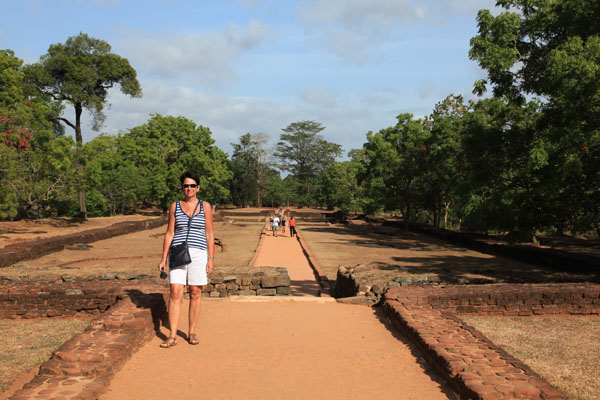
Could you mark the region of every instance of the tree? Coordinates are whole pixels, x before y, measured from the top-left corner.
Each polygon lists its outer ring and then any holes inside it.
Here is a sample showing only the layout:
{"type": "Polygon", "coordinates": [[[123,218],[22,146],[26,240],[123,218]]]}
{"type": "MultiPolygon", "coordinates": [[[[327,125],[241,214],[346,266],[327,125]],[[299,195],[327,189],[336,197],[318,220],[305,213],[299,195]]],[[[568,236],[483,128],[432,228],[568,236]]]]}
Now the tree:
{"type": "Polygon", "coordinates": [[[470,55],[488,74],[488,79],[476,82],[475,90],[481,94],[490,84],[496,96],[521,104],[527,94],[541,97],[541,114],[536,128],[545,134],[548,144],[543,151],[532,149],[544,158],[548,166],[536,174],[546,193],[551,194],[543,203],[552,209],[562,211],[554,221],[559,231],[568,228],[574,231],[584,231],[592,227],[600,228],[600,31],[598,23],[598,0],[567,0],[563,1],[545,0],[501,0],[496,3],[507,10],[494,18],[488,10],[481,10],[478,15],[479,34],[471,39],[470,55]]]}
{"type": "Polygon", "coordinates": [[[546,185],[546,176],[550,171],[547,161],[548,143],[545,133],[537,129],[538,121],[540,117],[539,104],[531,102],[521,106],[512,101],[508,101],[497,98],[492,98],[479,101],[465,118],[464,147],[468,176],[470,197],[465,222],[466,227],[482,231],[495,230],[501,232],[508,232],[512,241],[531,239],[537,229],[547,228],[552,215],[558,211],[552,207],[553,202],[548,200],[550,186],[546,185]]]}
{"type": "Polygon", "coordinates": [[[49,47],[47,54],[43,55],[38,63],[27,66],[25,70],[27,80],[33,89],[49,97],[56,103],[54,120],[62,122],[74,130],[77,147],[77,185],[79,193],[80,218],[87,218],[84,192],[82,154],[83,141],[81,126],[81,117],[83,109],[87,109],[94,118],[94,129],[99,129],[105,118],[103,111],[107,98],[109,89],[117,85],[122,93],[135,97],[141,96],[141,89],[134,70],[130,65],[128,60],[110,52],[111,48],[107,42],[90,37],[86,34],[81,34],[68,38],[65,43],[54,44],[49,47]],[[65,118],[62,114],[65,102],[70,104],[75,110],[74,120],[65,118]]]}
{"type": "Polygon", "coordinates": [[[135,208],[149,199],[149,188],[152,177],[143,175],[139,167],[129,158],[125,154],[120,148],[120,137],[101,134],[85,144],[83,150],[85,165],[85,188],[87,196],[88,213],[93,216],[99,216],[132,213],[135,208]]]}
{"type": "Polygon", "coordinates": [[[56,138],[52,132],[52,126],[48,119],[52,110],[41,97],[26,96],[23,81],[22,60],[18,59],[11,50],[0,50],[0,57],[0,150],[0,218],[28,217],[33,216],[40,217],[50,212],[49,208],[57,192],[63,190],[71,171],[73,142],[68,138],[56,138]]]}
{"type": "Polygon", "coordinates": [[[464,104],[463,97],[450,94],[443,101],[436,104],[432,113],[424,122],[425,128],[431,133],[425,144],[426,170],[424,171],[425,175],[422,179],[423,189],[420,201],[421,205],[431,211],[433,225],[439,227],[442,217],[442,209],[444,213],[444,229],[448,223],[448,215],[452,204],[458,201],[459,195],[465,184],[465,172],[463,160],[462,141],[464,118],[469,108],[464,104]]]}
{"type": "Polygon", "coordinates": [[[275,154],[281,162],[280,169],[291,172],[294,177],[299,181],[301,193],[304,197],[304,202],[308,202],[312,199],[311,194],[311,188],[315,183],[316,177],[322,173],[334,163],[335,159],[341,155],[342,151],[340,145],[325,140],[319,133],[326,128],[319,123],[314,121],[302,121],[292,123],[283,129],[284,133],[280,135],[280,140],[277,145],[275,154]]]}
{"type": "Polygon", "coordinates": [[[262,207],[263,193],[268,182],[268,170],[271,164],[267,145],[269,141],[269,137],[265,134],[252,134],[248,133],[240,137],[239,143],[232,143],[233,151],[230,163],[233,174],[231,186],[231,193],[234,204],[240,204],[244,206],[254,204],[258,207],[262,207]]]}
{"type": "Polygon", "coordinates": [[[321,196],[324,203],[328,209],[338,208],[342,211],[347,212],[356,212],[362,210],[361,199],[361,188],[357,179],[358,171],[360,167],[356,161],[352,160],[350,161],[336,162],[323,173],[320,178],[320,186],[322,190],[321,196]]]}
{"type": "Polygon", "coordinates": [[[414,120],[412,114],[405,113],[397,116],[398,123],[394,126],[382,130],[375,134],[370,131],[367,135],[367,141],[363,146],[364,160],[365,165],[363,175],[370,201],[388,211],[400,210],[404,218],[405,229],[408,230],[413,214],[417,194],[421,190],[419,186],[426,164],[426,145],[430,135],[429,131],[425,129],[422,119],[414,120]]]}
{"type": "Polygon", "coordinates": [[[147,184],[147,197],[140,200],[166,208],[179,197],[179,177],[184,171],[189,170],[196,172],[200,178],[199,196],[216,204],[229,198],[229,192],[226,185],[233,175],[227,165],[227,154],[214,145],[210,129],[199,125],[184,117],[162,116],[154,113],[147,123],[133,128],[119,137],[119,153],[137,168],[147,184]]]}

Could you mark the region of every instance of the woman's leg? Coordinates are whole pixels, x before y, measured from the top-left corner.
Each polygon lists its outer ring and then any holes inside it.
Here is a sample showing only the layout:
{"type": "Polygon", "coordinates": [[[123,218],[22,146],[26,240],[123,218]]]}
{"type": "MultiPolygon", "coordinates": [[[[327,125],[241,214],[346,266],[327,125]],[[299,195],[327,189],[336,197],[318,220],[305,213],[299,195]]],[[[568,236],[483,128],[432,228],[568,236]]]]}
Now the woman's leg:
{"type": "Polygon", "coordinates": [[[169,313],[169,317],[170,335],[169,337],[174,338],[177,336],[178,325],[180,314],[181,303],[183,296],[183,284],[170,284],[170,297],[168,313],[169,313]]]}
{"type": "Polygon", "coordinates": [[[199,315],[200,311],[201,291],[201,286],[189,286],[190,291],[189,314],[189,331],[188,335],[195,334],[195,327],[198,320],[199,315]]]}

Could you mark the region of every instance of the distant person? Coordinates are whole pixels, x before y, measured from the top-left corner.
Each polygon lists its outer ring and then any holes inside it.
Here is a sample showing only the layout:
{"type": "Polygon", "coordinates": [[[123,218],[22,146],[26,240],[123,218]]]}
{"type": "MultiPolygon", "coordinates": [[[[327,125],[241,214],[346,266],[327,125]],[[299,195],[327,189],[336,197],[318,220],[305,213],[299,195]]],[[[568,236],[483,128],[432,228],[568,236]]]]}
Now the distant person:
{"type": "Polygon", "coordinates": [[[285,214],[284,214],[281,219],[281,233],[284,234],[285,234],[286,228],[286,224],[287,220],[285,214]]]}
{"type": "Polygon", "coordinates": [[[273,227],[274,217],[276,217],[272,213],[269,219],[269,227],[271,231],[273,231],[273,227]]]}
{"type": "Polygon", "coordinates": [[[208,284],[208,275],[214,270],[214,239],[212,206],[207,202],[196,198],[199,187],[199,176],[192,172],[186,172],[180,176],[181,188],[184,198],[171,204],[169,211],[169,221],[163,244],[163,250],[162,257],[158,265],[160,272],[165,270],[170,247],[178,245],[186,241],[187,236],[188,247],[191,258],[191,263],[176,267],[169,266],[170,293],[168,310],[170,334],[168,338],[159,345],[164,348],[174,347],[177,343],[177,333],[184,287],[187,283],[190,293],[188,342],[193,345],[197,345],[199,341],[195,332],[195,327],[198,320],[200,310],[201,286],[208,284]]]}
{"type": "Polygon", "coordinates": [[[273,219],[273,236],[276,237],[278,236],[278,233],[280,220],[278,216],[275,216],[273,219]]]}
{"type": "Polygon", "coordinates": [[[296,235],[296,231],[295,227],[296,221],[293,216],[290,216],[290,218],[288,222],[289,226],[290,233],[290,237],[294,237],[296,235]]]}

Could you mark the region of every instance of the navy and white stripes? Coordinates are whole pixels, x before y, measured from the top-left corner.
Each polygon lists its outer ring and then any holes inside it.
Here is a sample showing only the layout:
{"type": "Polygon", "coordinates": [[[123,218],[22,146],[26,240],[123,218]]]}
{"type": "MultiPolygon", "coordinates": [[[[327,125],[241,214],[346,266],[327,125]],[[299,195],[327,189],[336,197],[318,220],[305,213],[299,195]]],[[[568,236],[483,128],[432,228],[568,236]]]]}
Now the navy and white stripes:
{"type": "MultiPolygon", "coordinates": [[[[198,248],[203,250],[207,250],[207,244],[205,232],[205,218],[203,205],[203,201],[200,199],[199,211],[191,220],[190,230],[188,240],[188,246],[194,248],[198,248]]],[[[182,211],[180,204],[180,200],[176,202],[175,219],[175,234],[171,246],[179,245],[185,241],[190,217],[182,211]]]]}

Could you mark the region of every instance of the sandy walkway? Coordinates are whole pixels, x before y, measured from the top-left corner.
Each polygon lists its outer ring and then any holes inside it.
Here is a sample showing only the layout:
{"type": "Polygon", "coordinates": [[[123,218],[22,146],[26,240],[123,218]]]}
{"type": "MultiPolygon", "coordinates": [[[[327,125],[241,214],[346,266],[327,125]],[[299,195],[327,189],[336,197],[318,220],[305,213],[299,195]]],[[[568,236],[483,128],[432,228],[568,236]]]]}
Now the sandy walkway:
{"type": "MultiPolygon", "coordinates": [[[[168,330],[162,326],[161,334],[139,350],[114,378],[102,399],[233,399],[364,399],[383,398],[406,399],[447,399],[445,388],[427,373],[417,354],[376,311],[367,307],[338,304],[334,299],[317,297],[318,286],[297,241],[287,237],[265,237],[261,251],[253,265],[287,267],[293,286],[293,294],[297,296],[268,298],[248,297],[203,300],[198,332],[201,343],[197,346],[190,345],[184,340],[185,334],[181,331],[177,346],[167,349],[159,348],[159,343],[167,337],[168,330]]],[[[184,303],[180,327],[187,327],[187,302],[184,303]]]]}
{"type": "MultiPolygon", "coordinates": [[[[192,347],[180,337],[177,346],[169,349],[158,348],[162,338],[155,338],[133,356],[115,377],[103,399],[155,399],[164,398],[187,399],[366,399],[383,398],[406,399],[447,399],[441,387],[427,374],[411,350],[384,321],[378,319],[373,310],[366,307],[323,302],[324,298],[308,302],[239,302],[224,300],[204,300],[198,332],[202,344],[192,347]]],[[[169,333],[163,328],[163,335],[169,333]]]]}
{"type": "Polygon", "coordinates": [[[270,266],[283,267],[287,268],[291,283],[291,294],[295,296],[304,295],[315,296],[319,296],[319,285],[316,280],[313,272],[305,256],[297,239],[289,237],[287,231],[285,236],[272,237],[271,232],[267,232],[264,237],[261,250],[252,264],[254,266],[270,266]]]}

